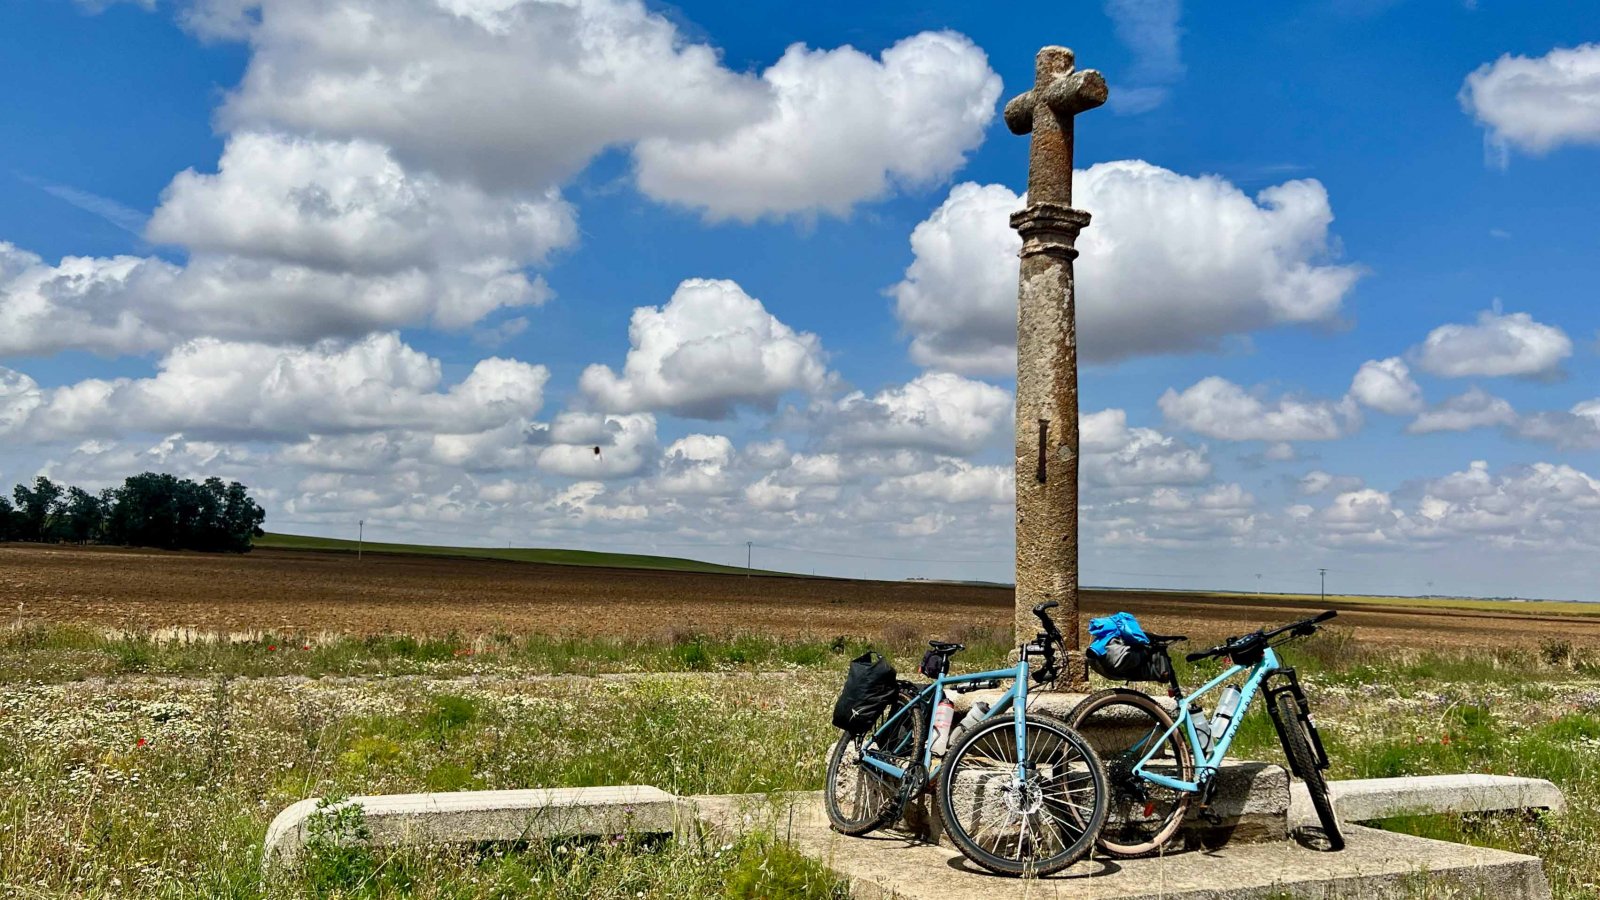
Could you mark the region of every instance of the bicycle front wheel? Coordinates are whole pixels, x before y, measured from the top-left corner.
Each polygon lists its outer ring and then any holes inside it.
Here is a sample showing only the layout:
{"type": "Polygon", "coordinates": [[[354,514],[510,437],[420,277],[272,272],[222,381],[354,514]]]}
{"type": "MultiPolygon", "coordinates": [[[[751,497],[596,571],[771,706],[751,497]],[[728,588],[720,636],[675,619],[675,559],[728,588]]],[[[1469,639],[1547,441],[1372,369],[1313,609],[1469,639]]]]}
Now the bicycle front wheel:
{"type": "Polygon", "coordinates": [[[1331,798],[1323,772],[1318,764],[1295,698],[1287,692],[1280,692],[1274,699],[1273,718],[1292,770],[1305,783],[1331,852],[1343,850],[1346,844],[1331,798]]]}
{"type": "Polygon", "coordinates": [[[1182,826],[1193,794],[1150,782],[1133,771],[1144,760],[1144,771],[1184,782],[1194,782],[1195,770],[1189,745],[1173,727],[1173,719],[1153,697],[1135,690],[1111,689],[1091,695],[1081,702],[1068,717],[1069,725],[1091,736],[1106,768],[1110,791],[1107,821],[1098,842],[1101,849],[1113,857],[1130,858],[1154,853],[1166,844],[1182,826]]]}
{"type": "Polygon", "coordinates": [[[1062,870],[1085,856],[1092,848],[1106,817],[1107,794],[1105,772],[1094,750],[1076,731],[1057,719],[1026,715],[1020,755],[1013,716],[1005,715],[973,728],[948,754],[940,774],[940,792],[945,827],[954,844],[973,862],[999,874],[1043,876],[1062,870]]]}

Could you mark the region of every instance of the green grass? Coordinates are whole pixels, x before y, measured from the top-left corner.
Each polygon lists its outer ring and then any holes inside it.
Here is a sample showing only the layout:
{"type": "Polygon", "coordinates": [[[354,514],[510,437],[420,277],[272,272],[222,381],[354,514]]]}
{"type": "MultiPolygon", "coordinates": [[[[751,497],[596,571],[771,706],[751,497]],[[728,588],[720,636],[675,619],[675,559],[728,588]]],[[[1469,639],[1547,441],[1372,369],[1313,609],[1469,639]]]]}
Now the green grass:
{"type": "MultiPolygon", "coordinates": [[[[683,795],[819,789],[833,731],[827,717],[847,660],[863,648],[857,641],[786,641],[758,635],[713,639],[688,634],[632,642],[488,636],[474,641],[421,640],[403,635],[334,640],[308,651],[262,642],[231,644],[107,636],[79,628],[36,628],[0,634],[0,897],[178,898],[245,897],[431,898],[843,897],[841,885],[763,826],[738,840],[692,833],[661,844],[585,842],[396,853],[322,847],[305,870],[261,883],[258,852],[270,818],[303,796],[649,783],[683,795]],[[611,677],[534,678],[550,672],[630,673],[611,677]]],[[[1595,896],[1600,873],[1600,675],[1581,652],[1459,655],[1363,650],[1334,633],[1291,650],[1311,698],[1339,779],[1469,771],[1546,776],[1565,789],[1571,808],[1562,816],[1426,817],[1391,821],[1387,828],[1542,855],[1558,900],[1595,896]]],[[[1278,738],[1258,703],[1244,717],[1234,755],[1281,762],[1278,738]]],[[[921,636],[896,632],[879,641],[906,675],[914,669],[921,636]]],[[[959,672],[993,666],[1006,653],[998,635],[958,658],[959,672]]],[[[1189,685],[1215,667],[1182,667],[1189,685]]]]}
{"type": "MultiPolygon", "coordinates": [[[[565,565],[730,574],[744,574],[747,569],[684,558],[562,549],[467,547],[455,547],[375,542],[363,542],[361,552],[449,557],[468,559],[485,559],[565,565]]],[[[253,542],[256,547],[272,549],[310,550],[357,553],[358,542],[341,539],[269,533],[253,542]]],[[[752,570],[756,575],[791,575],[787,573],[766,570],[752,570]]]]}
{"type": "MultiPolygon", "coordinates": [[[[117,634],[81,626],[37,625],[0,631],[0,684],[23,682],[49,683],[132,675],[249,678],[280,676],[355,676],[594,675],[606,673],[768,671],[808,667],[840,667],[867,648],[869,642],[856,638],[786,640],[758,634],[710,636],[687,632],[635,639],[506,634],[418,638],[407,635],[339,635],[261,634],[248,641],[206,634],[165,637],[145,633],[117,634]]],[[[975,647],[970,659],[998,663],[1006,650],[997,644],[975,647]]]]}
{"type": "MultiPolygon", "coordinates": [[[[362,679],[310,682],[252,679],[168,682],[127,679],[86,684],[16,685],[6,688],[5,715],[17,725],[0,744],[0,897],[605,897],[826,898],[844,896],[834,878],[763,829],[736,840],[691,834],[661,845],[581,842],[398,853],[347,849],[327,840],[304,869],[260,883],[260,845],[271,816],[299,798],[421,791],[643,783],[682,793],[743,793],[815,787],[833,730],[820,710],[834,690],[832,673],[785,679],[747,675],[656,675],[600,682],[583,679],[532,683],[514,677],[466,681],[362,679]]],[[[360,831],[360,821],[331,822],[334,835],[360,831]]]]}

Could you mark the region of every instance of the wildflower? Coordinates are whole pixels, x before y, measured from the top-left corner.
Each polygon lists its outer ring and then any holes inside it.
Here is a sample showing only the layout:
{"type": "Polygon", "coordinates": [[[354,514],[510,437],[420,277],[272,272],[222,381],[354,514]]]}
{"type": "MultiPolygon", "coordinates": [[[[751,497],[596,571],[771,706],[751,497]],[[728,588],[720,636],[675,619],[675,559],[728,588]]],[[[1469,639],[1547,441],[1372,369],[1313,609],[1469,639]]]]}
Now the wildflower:
{"type": "Polygon", "coordinates": [[[274,645],[270,645],[266,648],[268,652],[275,652],[278,646],[274,645]]]}
{"type": "Polygon", "coordinates": [[[1446,746],[1450,745],[1451,741],[1450,735],[1446,734],[1441,738],[1441,744],[1446,746]]]}
{"type": "Polygon", "coordinates": [[[139,737],[135,743],[135,747],[142,747],[146,746],[147,742],[147,738],[139,737]]]}

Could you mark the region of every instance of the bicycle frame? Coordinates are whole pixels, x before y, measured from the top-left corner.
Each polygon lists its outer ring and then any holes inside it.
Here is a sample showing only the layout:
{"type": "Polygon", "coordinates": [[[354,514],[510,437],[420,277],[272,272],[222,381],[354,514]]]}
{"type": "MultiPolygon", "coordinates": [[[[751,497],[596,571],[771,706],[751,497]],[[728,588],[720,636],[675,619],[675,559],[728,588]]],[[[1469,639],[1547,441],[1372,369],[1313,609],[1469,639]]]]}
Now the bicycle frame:
{"type": "Polygon", "coordinates": [[[1249,668],[1250,673],[1241,691],[1241,696],[1233,718],[1221,735],[1213,735],[1214,744],[1208,756],[1204,751],[1193,723],[1192,706],[1199,697],[1217,688],[1229,679],[1247,670],[1245,666],[1235,664],[1197,690],[1179,701],[1179,711],[1174,724],[1157,739],[1151,748],[1133,769],[1133,774],[1152,783],[1175,790],[1193,793],[1200,791],[1217,772],[1248,709],[1265,680],[1280,669],[1279,660],[1271,646],[1264,648],[1262,659],[1249,668]],[[1196,760],[1196,781],[1190,782],[1146,771],[1145,766],[1160,750],[1172,733],[1182,728],[1196,760]]]}
{"type": "MultiPolygon", "coordinates": [[[[1026,759],[1024,718],[1027,698],[1027,687],[1032,671],[1025,657],[1015,667],[970,674],[940,676],[899,709],[878,729],[872,733],[870,740],[875,744],[882,735],[891,730],[900,718],[931,695],[929,710],[936,710],[948,685],[1011,678],[1014,683],[980,719],[985,722],[1010,708],[1013,712],[1018,760],[1026,759]]],[[[867,753],[863,753],[861,759],[863,763],[896,778],[905,778],[909,770],[896,766],[867,753]]],[[[931,740],[924,742],[922,758],[919,762],[930,782],[939,769],[933,768],[931,740]]],[[[1014,777],[1018,785],[1026,779],[1023,767],[1020,763],[1014,777]]]]}

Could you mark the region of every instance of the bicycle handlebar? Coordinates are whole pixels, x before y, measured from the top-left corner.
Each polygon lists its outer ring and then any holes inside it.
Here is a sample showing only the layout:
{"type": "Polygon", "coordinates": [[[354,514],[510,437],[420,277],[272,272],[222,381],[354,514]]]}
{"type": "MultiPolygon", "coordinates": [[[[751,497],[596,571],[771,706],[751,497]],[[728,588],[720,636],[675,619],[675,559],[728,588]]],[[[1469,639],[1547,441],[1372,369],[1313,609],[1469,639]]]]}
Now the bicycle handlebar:
{"type": "Polygon", "coordinates": [[[1057,674],[1056,646],[1058,645],[1064,649],[1066,645],[1064,637],[1048,614],[1048,610],[1059,607],[1059,602],[1051,600],[1037,604],[1032,607],[1033,614],[1040,619],[1044,632],[1041,646],[1045,659],[1045,664],[1039,671],[1034,673],[1034,679],[1041,683],[1054,679],[1057,674]]]}
{"type": "Polygon", "coordinates": [[[1032,609],[1033,614],[1040,619],[1046,633],[1057,640],[1061,640],[1061,635],[1056,625],[1046,612],[1061,605],[1056,601],[1047,601],[1035,605],[1032,609]]]}
{"type": "Polygon", "coordinates": [[[1287,632],[1292,632],[1292,637],[1305,637],[1316,632],[1318,624],[1336,617],[1337,611],[1329,610],[1317,615],[1270,630],[1263,629],[1244,635],[1231,637],[1222,645],[1206,650],[1187,654],[1186,660],[1191,663],[1214,657],[1226,655],[1236,655],[1256,649],[1268,644],[1274,638],[1287,632]]]}

